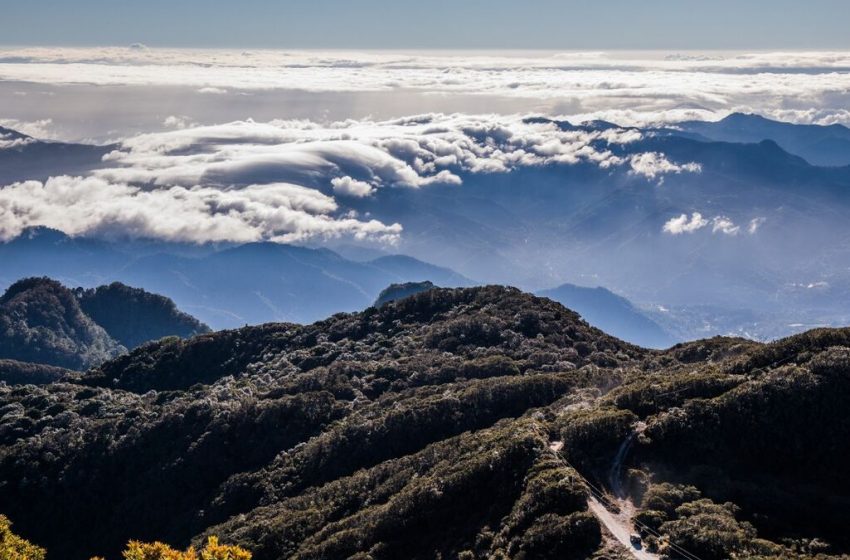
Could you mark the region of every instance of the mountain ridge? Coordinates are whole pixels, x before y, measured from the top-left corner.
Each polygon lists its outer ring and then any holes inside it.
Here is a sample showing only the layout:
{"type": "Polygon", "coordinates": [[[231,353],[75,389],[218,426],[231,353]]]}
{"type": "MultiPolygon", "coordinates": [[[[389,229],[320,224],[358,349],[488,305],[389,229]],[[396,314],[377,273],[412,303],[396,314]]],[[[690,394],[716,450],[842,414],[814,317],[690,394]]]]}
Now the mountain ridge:
{"type": "Polygon", "coordinates": [[[850,329],[821,329],[770,344],[723,337],[687,343],[662,351],[638,348],[603,333],[554,301],[496,285],[475,288],[433,289],[356,313],[340,314],[312,325],[273,324],[152,343],[69,382],[11,388],[0,383],[0,410],[8,411],[0,425],[0,497],[21,535],[70,560],[119,551],[128,537],[186,545],[212,534],[250,550],[256,559],[370,556],[378,560],[405,557],[601,558],[607,549],[597,518],[586,508],[589,492],[583,480],[606,487],[612,462],[638,425],[647,426],[623,460],[623,486],[640,520],[656,532],[643,534],[647,548],[670,554],[670,542],[707,560],[721,560],[733,555],[828,560],[850,550],[843,528],[848,514],[838,506],[850,492],[845,481],[817,477],[850,465],[847,452],[827,453],[810,434],[822,431],[829,442],[845,441],[850,429],[836,405],[850,393],[850,329]],[[733,469],[730,457],[747,446],[746,460],[733,469]],[[40,484],[26,484],[33,471],[45,475],[40,484]],[[819,499],[830,490],[836,498],[828,504],[819,499]],[[116,517],[109,506],[120,505],[124,514],[116,517]],[[776,509],[775,499],[795,506],[776,509]]]}
{"type": "Polygon", "coordinates": [[[7,380],[31,378],[41,380],[61,377],[56,367],[71,370],[82,370],[102,363],[149,341],[171,335],[187,337],[210,331],[207,327],[191,317],[178,311],[174,303],[163,297],[117,283],[90,290],[67,288],[57,281],[43,277],[22,279],[10,286],[0,299],[0,358],[29,364],[6,363],[7,380]]]}

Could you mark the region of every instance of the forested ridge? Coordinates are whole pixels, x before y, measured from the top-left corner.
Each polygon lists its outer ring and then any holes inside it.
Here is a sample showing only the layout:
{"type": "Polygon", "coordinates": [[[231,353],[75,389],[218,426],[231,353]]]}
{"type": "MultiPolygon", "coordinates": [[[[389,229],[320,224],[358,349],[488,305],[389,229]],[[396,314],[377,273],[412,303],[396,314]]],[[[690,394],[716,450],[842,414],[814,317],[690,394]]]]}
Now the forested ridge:
{"type": "Polygon", "coordinates": [[[647,547],[676,559],[671,543],[702,558],[836,558],[850,551],[846,531],[850,490],[843,476],[850,464],[850,423],[844,413],[850,392],[850,329],[818,330],[767,345],[724,337],[679,345],[665,351],[646,350],[609,337],[557,303],[508,288],[491,286],[465,289],[433,289],[354,314],[340,314],[313,325],[275,324],[155,341],[82,374],[60,377],[45,385],[0,383],[0,505],[21,536],[47,549],[49,558],[86,559],[96,554],[115,558],[131,538],[201,548],[211,535],[250,551],[257,560],[284,558],[576,558],[618,558],[619,553],[587,507],[587,481],[606,487],[612,461],[625,438],[635,437],[621,477],[643,523],[661,536],[645,535],[647,547]]]}
{"type": "Polygon", "coordinates": [[[209,328],[190,316],[178,310],[170,299],[118,283],[91,289],[69,289],[53,279],[33,277],[15,282],[0,298],[0,359],[25,363],[14,365],[10,362],[0,363],[0,379],[11,379],[12,369],[16,380],[27,374],[33,383],[57,378],[57,372],[47,373],[46,365],[79,371],[99,365],[147,342],[167,336],[187,337],[208,332],[209,328]],[[33,373],[36,367],[40,368],[39,374],[33,373]]]}

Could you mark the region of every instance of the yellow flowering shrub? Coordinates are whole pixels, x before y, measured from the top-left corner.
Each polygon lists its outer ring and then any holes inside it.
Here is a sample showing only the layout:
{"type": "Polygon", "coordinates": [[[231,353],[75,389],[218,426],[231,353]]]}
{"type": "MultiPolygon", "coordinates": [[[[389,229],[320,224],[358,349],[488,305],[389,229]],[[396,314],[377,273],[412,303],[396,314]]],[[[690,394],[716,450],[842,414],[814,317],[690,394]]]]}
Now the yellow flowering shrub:
{"type": "MultiPolygon", "coordinates": [[[[11,532],[11,523],[7,517],[0,515],[0,560],[44,560],[45,556],[45,550],[39,547],[34,545],[11,532]]],[[[238,559],[242,560],[244,557],[238,559]]]]}
{"type": "Polygon", "coordinates": [[[161,542],[147,543],[131,540],[123,554],[124,560],[251,560],[251,553],[239,547],[219,544],[217,537],[211,536],[203,549],[198,552],[192,547],[183,552],[176,550],[161,542]]]}

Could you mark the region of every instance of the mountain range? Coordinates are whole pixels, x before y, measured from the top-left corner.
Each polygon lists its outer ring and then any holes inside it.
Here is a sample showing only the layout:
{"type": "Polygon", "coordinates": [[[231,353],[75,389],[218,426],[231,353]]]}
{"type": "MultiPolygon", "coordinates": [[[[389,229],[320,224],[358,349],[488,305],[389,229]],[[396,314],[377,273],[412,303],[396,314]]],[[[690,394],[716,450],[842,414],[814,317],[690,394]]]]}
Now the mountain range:
{"type": "MultiPolygon", "coordinates": [[[[116,280],[163,294],[216,329],[275,320],[306,322],[367,307],[387,284],[429,280],[442,286],[467,286],[476,283],[509,284],[535,292],[568,283],[579,286],[601,286],[629,300],[679,341],[722,333],[766,340],[816,327],[850,323],[850,226],[845,218],[850,207],[850,157],[846,148],[850,130],[840,125],[802,125],[773,121],[754,115],[734,114],[718,122],[685,122],[662,127],[628,128],[598,120],[579,124],[537,116],[527,121],[592,136],[596,152],[649,166],[642,174],[626,166],[601,166],[592,162],[529,165],[498,172],[455,171],[463,185],[432,184],[422,188],[380,188],[371,196],[346,200],[346,210],[387,223],[403,224],[403,231],[391,254],[379,258],[373,247],[358,247],[353,239],[325,240],[322,247],[183,243],[123,239],[73,238],[35,228],[0,247],[0,281],[7,285],[24,276],[46,275],[74,285],[92,286],[116,280]],[[614,130],[629,141],[612,142],[605,138],[614,130]]],[[[98,169],[109,146],[84,146],[65,172],[62,158],[48,155],[69,150],[64,144],[33,141],[22,148],[0,150],[14,165],[8,169],[41,169],[33,176],[98,169]]],[[[287,169],[266,168],[263,180],[287,180],[287,169]]],[[[487,136],[487,145],[508,148],[509,137],[487,136]]],[[[0,184],[26,176],[6,170],[0,165],[0,184]]]]}
{"type": "Polygon", "coordinates": [[[340,314],[312,325],[272,324],[154,342],[81,375],[42,385],[0,385],[0,503],[20,536],[45,547],[51,557],[84,560],[96,553],[115,558],[128,540],[163,541],[181,549],[213,535],[250,551],[255,560],[286,558],[475,558],[547,559],[624,558],[630,542],[618,543],[604,529],[624,518],[637,524],[643,553],[657,558],[837,560],[850,551],[847,510],[850,424],[844,411],[850,394],[850,330],[821,328],[767,345],[738,338],[712,338],[657,351],[628,344],[587,325],[577,314],[548,299],[497,286],[458,289],[431,289],[353,314],[340,314]]]}

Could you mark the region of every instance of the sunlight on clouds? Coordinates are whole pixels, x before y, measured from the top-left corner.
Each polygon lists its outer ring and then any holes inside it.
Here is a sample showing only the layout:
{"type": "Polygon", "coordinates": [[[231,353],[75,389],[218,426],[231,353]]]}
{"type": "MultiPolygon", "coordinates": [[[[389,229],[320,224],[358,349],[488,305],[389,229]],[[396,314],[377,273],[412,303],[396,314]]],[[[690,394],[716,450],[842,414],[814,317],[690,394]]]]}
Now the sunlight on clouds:
{"type": "Polygon", "coordinates": [[[186,241],[294,241],[316,238],[350,237],[393,243],[402,235],[402,224],[358,220],[346,205],[389,189],[422,189],[438,186],[463,188],[464,178],[477,174],[506,173],[528,167],[584,165],[612,171],[619,169],[627,176],[660,181],[664,175],[700,172],[698,164],[671,161],[658,152],[615,155],[642,138],[640,131],[615,128],[580,128],[564,122],[493,115],[427,114],[387,121],[351,120],[324,124],[303,120],[258,123],[250,120],[198,127],[187,118],[172,114],[163,123],[172,130],[139,135],[121,142],[88,177],[54,177],[45,182],[27,181],[0,188],[0,238],[9,239],[31,225],[46,225],[72,234],[124,235],[186,241]]]}
{"type": "Polygon", "coordinates": [[[316,190],[288,184],[250,185],[237,190],[196,186],[189,188],[177,186],[149,191],[126,184],[112,183],[96,177],[62,177],[52,177],[47,182],[29,181],[0,188],[0,239],[7,240],[15,237],[28,227],[40,225],[57,229],[72,235],[88,235],[144,237],[193,242],[222,241],[246,242],[264,240],[283,242],[302,241],[311,237],[333,238],[348,235],[360,239],[369,238],[392,243],[403,230],[399,224],[386,225],[375,220],[364,222],[348,217],[334,218],[330,215],[338,209],[336,202],[316,190]]]}
{"type": "MultiPolygon", "coordinates": [[[[715,234],[719,233],[728,236],[737,236],[742,230],[741,226],[735,224],[733,220],[727,216],[719,215],[715,216],[709,220],[703,216],[701,212],[694,212],[689,216],[684,213],[667,221],[662,228],[662,232],[672,235],[691,234],[711,225],[711,232],[715,234]]],[[[750,220],[746,228],[747,233],[751,235],[756,233],[765,220],[762,216],[750,220]]]]}
{"type": "Polygon", "coordinates": [[[101,48],[26,48],[0,50],[0,80],[60,85],[71,84],[110,86],[186,87],[200,93],[226,95],[255,91],[288,90],[347,93],[380,92],[413,92],[446,96],[490,96],[511,99],[532,99],[551,104],[554,115],[561,100],[570,108],[562,113],[582,118],[591,116],[636,125],[694,118],[719,119],[735,111],[749,111],[799,122],[850,122],[847,106],[850,88],[850,52],[776,52],[715,54],[711,56],[655,52],[573,53],[468,53],[427,53],[282,51],[262,50],[248,52],[219,50],[101,48]]]}

